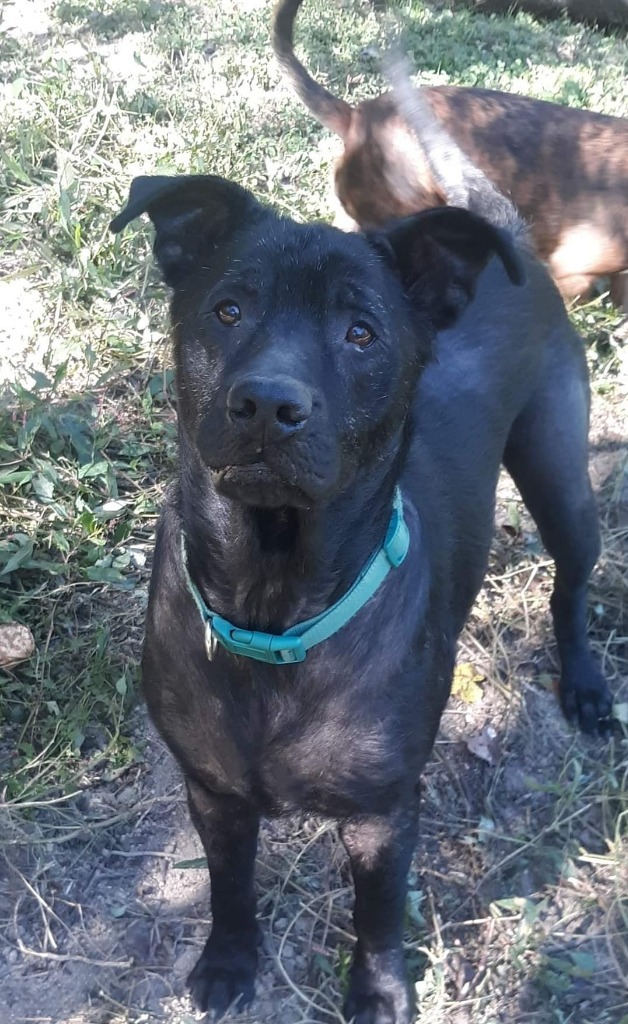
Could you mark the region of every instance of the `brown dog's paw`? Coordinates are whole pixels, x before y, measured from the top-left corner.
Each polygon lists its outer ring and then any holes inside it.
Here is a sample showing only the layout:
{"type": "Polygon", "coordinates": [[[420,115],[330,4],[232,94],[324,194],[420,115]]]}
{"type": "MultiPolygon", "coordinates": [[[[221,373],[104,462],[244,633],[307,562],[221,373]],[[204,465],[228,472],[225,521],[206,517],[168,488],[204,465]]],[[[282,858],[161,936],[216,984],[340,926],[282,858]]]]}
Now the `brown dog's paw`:
{"type": "Polygon", "coordinates": [[[344,1014],[347,1020],[356,1024],[412,1024],[412,1006],[404,967],[402,954],[394,951],[383,953],[359,956],[360,962],[353,965],[349,990],[344,1007],[344,1014]]]}
{"type": "Polygon", "coordinates": [[[210,939],[204,951],[188,978],[188,985],[192,999],[199,1010],[210,1013],[212,1020],[217,1021],[225,1015],[229,1009],[240,1011],[253,1000],[257,955],[239,951],[232,952],[222,951],[216,948],[218,944],[210,939]]]}
{"type": "Polygon", "coordinates": [[[607,682],[592,656],[579,658],[569,669],[564,669],[560,684],[560,697],[562,708],[567,719],[578,724],[582,731],[588,734],[598,733],[604,736],[610,731],[610,717],[612,706],[612,698],[607,682]]]}

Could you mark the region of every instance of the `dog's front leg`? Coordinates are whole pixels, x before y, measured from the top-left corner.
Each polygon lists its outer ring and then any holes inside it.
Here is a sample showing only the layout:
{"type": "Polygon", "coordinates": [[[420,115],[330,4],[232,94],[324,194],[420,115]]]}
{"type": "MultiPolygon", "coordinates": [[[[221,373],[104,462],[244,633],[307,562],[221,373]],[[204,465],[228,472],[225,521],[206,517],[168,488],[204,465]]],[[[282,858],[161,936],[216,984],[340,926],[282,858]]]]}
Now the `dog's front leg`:
{"type": "Polygon", "coordinates": [[[359,1024],[407,1024],[411,1021],[413,1004],[410,998],[402,948],[403,928],[407,886],[407,877],[418,832],[418,786],[417,797],[412,803],[389,816],[381,817],[368,816],[347,820],[341,826],[341,837],[349,854],[355,889],[354,923],[357,939],[349,990],[344,1009],[347,1019],[359,1024]]]}
{"type": "Polygon", "coordinates": [[[188,979],[192,996],[201,1011],[212,1010],[216,1020],[234,1003],[240,1009],[253,999],[255,973],[257,965],[257,930],[254,885],[254,870],[259,822],[259,817],[248,804],[237,798],[210,793],[195,782],[187,779],[188,799],[192,820],[201,838],[207,859],[211,882],[212,929],[202,954],[188,979]]]}

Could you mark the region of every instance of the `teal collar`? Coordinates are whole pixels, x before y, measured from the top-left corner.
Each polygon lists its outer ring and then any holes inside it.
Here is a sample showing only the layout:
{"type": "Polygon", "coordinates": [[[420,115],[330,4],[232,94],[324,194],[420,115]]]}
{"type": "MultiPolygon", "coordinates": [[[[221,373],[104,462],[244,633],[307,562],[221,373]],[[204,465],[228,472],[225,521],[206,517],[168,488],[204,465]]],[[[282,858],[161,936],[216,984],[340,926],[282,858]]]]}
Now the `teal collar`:
{"type": "Polygon", "coordinates": [[[350,589],[325,612],[293,626],[280,635],[238,628],[211,610],[206,604],[189,574],[185,537],[182,533],[182,563],[187,586],[194,600],[204,625],[207,657],[212,660],[218,643],[231,653],[276,665],[304,662],[309,648],[324,641],[337,632],[360,610],[377,590],[392,568],[397,568],[405,559],[409,546],[409,532],[404,518],[401,492],[396,487],[391,517],[383,544],[371,557],[350,589]]]}

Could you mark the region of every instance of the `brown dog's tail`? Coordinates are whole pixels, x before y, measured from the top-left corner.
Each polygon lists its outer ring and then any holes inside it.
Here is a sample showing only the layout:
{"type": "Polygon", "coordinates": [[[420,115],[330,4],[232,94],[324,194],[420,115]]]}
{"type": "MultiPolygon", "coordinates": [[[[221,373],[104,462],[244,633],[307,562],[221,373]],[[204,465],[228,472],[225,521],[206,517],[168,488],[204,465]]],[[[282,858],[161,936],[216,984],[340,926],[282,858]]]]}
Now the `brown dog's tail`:
{"type": "Polygon", "coordinates": [[[513,203],[492,184],[485,175],[464,153],[443,127],[422,94],[422,90],[414,87],[410,79],[407,61],[397,52],[392,52],[384,60],[384,71],[392,86],[396,104],[403,118],[415,135],[422,149],[433,176],[445,195],[448,205],[462,207],[482,216],[495,226],[508,229],[523,241],[527,235],[527,227],[513,203]]]}
{"type": "Polygon", "coordinates": [[[282,72],[291,84],[302,102],[323,125],[339,135],[344,139],[349,129],[353,109],[350,104],[332,94],[313,79],[294,54],[293,33],[295,18],[303,0],[279,0],[275,10],[273,22],[273,48],[282,72]]]}

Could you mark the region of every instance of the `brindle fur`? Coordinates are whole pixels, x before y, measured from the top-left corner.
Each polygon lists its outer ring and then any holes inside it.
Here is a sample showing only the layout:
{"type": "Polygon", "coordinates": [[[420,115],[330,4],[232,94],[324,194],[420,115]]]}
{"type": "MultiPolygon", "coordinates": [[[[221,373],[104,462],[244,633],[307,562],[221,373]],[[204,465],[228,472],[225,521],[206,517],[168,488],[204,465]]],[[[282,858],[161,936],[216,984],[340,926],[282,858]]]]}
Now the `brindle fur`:
{"type": "MultiPolygon", "coordinates": [[[[528,224],[538,257],[545,261],[564,299],[586,298],[598,277],[610,275],[613,300],[628,309],[628,120],[502,92],[449,86],[422,88],[433,113],[457,145],[503,194],[510,197],[528,224]]],[[[363,229],[445,203],[443,192],[431,174],[420,145],[400,115],[390,92],[352,106],[315,82],[293,53],[294,20],[303,0],[279,0],[274,17],[274,48],[282,71],[308,109],[322,123],[341,136],[345,147],[334,170],[336,194],[350,221],[363,229]]]]}

